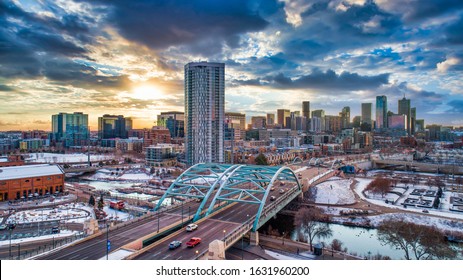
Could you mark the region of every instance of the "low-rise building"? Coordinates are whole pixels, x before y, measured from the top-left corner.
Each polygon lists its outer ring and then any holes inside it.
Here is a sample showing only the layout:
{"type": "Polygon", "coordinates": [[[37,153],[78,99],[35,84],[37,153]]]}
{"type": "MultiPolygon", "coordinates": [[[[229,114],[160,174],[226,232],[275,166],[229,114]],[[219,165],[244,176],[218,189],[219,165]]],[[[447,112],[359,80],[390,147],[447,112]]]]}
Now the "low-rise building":
{"type": "Polygon", "coordinates": [[[0,168],[0,201],[6,201],[10,200],[31,198],[49,194],[59,193],[64,191],[64,172],[59,165],[39,164],[41,165],[33,165],[17,166],[0,168]]]}
{"type": "Polygon", "coordinates": [[[170,166],[175,165],[176,161],[176,156],[174,152],[174,145],[168,144],[159,144],[157,145],[153,145],[146,147],[146,165],[151,167],[158,166],[170,166]]]}

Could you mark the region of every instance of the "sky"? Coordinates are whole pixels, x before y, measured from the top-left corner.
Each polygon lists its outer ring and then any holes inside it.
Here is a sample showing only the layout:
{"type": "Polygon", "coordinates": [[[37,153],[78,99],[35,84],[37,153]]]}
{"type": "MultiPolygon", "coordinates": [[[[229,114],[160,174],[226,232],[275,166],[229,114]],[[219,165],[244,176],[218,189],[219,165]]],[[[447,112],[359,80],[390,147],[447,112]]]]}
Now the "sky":
{"type": "Polygon", "coordinates": [[[152,127],[159,112],[184,109],[183,70],[186,63],[194,61],[224,62],[226,66],[225,111],[246,113],[247,117],[275,113],[278,108],[302,111],[302,101],[311,101],[311,109],[324,109],[327,115],[337,115],[344,106],[351,106],[351,117],[360,115],[361,102],[373,102],[373,119],[376,95],[387,95],[389,110],[397,112],[397,101],[405,95],[417,109],[417,119],[425,119],[425,123],[463,126],[463,0],[405,0],[399,1],[377,0],[257,0],[253,1],[179,0],[156,1],[148,0],[0,0],[0,130],[29,129],[51,130],[51,115],[61,112],[83,112],[89,114],[90,129],[96,130],[98,117],[104,114],[119,114],[134,117],[134,128],[152,127]]]}

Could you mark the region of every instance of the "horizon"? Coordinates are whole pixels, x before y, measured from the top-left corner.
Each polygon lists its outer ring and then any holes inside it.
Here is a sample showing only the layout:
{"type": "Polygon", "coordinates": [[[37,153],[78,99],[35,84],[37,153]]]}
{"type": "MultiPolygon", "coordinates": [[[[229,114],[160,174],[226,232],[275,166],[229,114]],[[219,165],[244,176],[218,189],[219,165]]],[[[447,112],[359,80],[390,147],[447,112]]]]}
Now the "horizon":
{"type": "Polygon", "coordinates": [[[303,101],[311,101],[311,110],[324,109],[327,115],[337,115],[345,105],[351,107],[351,119],[360,115],[361,103],[373,103],[372,118],[375,118],[375,96],[387,95],[389,110],[397,113],[397,102],[405,95],[417,109],[417,119],[424,119],[425,123],[456,127],[463,126],[463,54],[462,50],[463,2],[454,0],[398,3],[394,1],[380,0],[261,1],[233,1],[229,3],[210,1],[172,1],[165,3],[122,1],[111,3],[104,1],[52,1],[8,0],[0,3],[0,40],[3,44],[0,60],[0,131],[18,130],[51,129],[51,115],[61,112],[82,112],[89,115],[89,126],[97,130],[97,118],[105,114],[115,114],[134,118],[134,128],[152,127],[160,111],[184,111],[183,66],[189,62],[204,61],[225,63],[225,111],[245,113],[248,124],[251,117],[274,113],[280,108],[301,111],[303,101]]]}

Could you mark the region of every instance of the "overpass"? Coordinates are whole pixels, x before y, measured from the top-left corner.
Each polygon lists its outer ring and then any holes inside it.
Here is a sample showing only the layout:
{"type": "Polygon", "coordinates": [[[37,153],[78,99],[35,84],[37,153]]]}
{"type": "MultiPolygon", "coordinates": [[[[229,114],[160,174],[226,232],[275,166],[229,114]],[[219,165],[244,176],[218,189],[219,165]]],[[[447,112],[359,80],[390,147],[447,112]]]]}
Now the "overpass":
{"type": "Polygon", "coordinates": [[[463,167],[456,165],[449,165],[426,163],[413,161],[409,161],[396,159],[378,159],[373,161],[373,166],[378,168],[393,169],[397,169],[407,171],[427,172],[436,173],[448,174],[463,175],[463,167]]]}
{"type": "Polygon", "coordinates": [[[176,180],[166,192],[158,205],[157,210],[161,209],[163,200],[177,196],[194,198],[202,201],[193,219],[199,226],[195,232],[191,233],[180,230],[140,250],[128,257],[128,259],[195,259],[203,257],[218,258],[230,247],[246,234],[250,234],[258,239],[257,230],[280,211],[288,204],[311,186],[319,183],[337,174],[337,170],[313,168],[304,171],[308,172],[305,182],[301,182],[293,170],[286,166],[271,167],[267,166],[241,165],[197,164],[186,171],[176,180]],[[184,249],[168,250],[168,244],[174,240],[178,240],[185,244],[192,236],[201,237],[203,242],[193,249],[184,249]],[[219,253],[208,246],[218,242],[215,240],[220,240],[219,253]]]}
{"type": "MultiPolygon", "coordinates": [[[[154,212],[140,218],[109,229],[109,236],[112,246],[110,253],[123,249],[134,252],[128,259],[193,259],[205,256],[209,251],[209,244],[216,240],[222,240],[225,249],[230,247],[246,234],[255,233],[258,229],[295,198],[311,186],[320,183],[338,172],[324,168],[300,168],[296,173],[287,166],[282,167],[215,164],[195,164],[176,179],[158,202],[154,212]],[[191,237],[197,235],[203,239],[202,243],[193,250],[179,249],[171,251],[167,250],[169,243],[173,240],[180,240],[185,244],[191,237]],[[187,233],[181,230],[190,221],[195,221],[200,227],[193,233],[187,233]],[[298,179],[297,173],[305,178],[298,179]]],[[[106,255],[106,230],[72,245],[39,257],[39,259],[99,259],[106,255]]]]}

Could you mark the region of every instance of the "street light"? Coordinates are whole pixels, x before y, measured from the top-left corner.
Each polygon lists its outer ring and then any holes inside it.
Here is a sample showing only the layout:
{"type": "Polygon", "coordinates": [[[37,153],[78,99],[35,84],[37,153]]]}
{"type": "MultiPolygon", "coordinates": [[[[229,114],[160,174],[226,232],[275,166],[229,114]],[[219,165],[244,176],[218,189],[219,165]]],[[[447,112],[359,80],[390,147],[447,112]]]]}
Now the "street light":
{"type": "Polygon", "coordinates": [[[225,242],[225,237],[226,231],[224,228],[223,233],[223,238],[225,242]]]}
{"type": "Polygon", "coordinates": [[[190,221],[190,206],[188,206],[188,218],[190,221]]]}
{"type": "Polygon", "coordinates": [[[107,240],[106,245],[107,245],[106,248],[106,260],[108,260],[109,256],[110,243],[109,238],[109,229],[110,225],[108,224],[106,224],[107,231],[106,232],[106,242],[107,240]]]}

